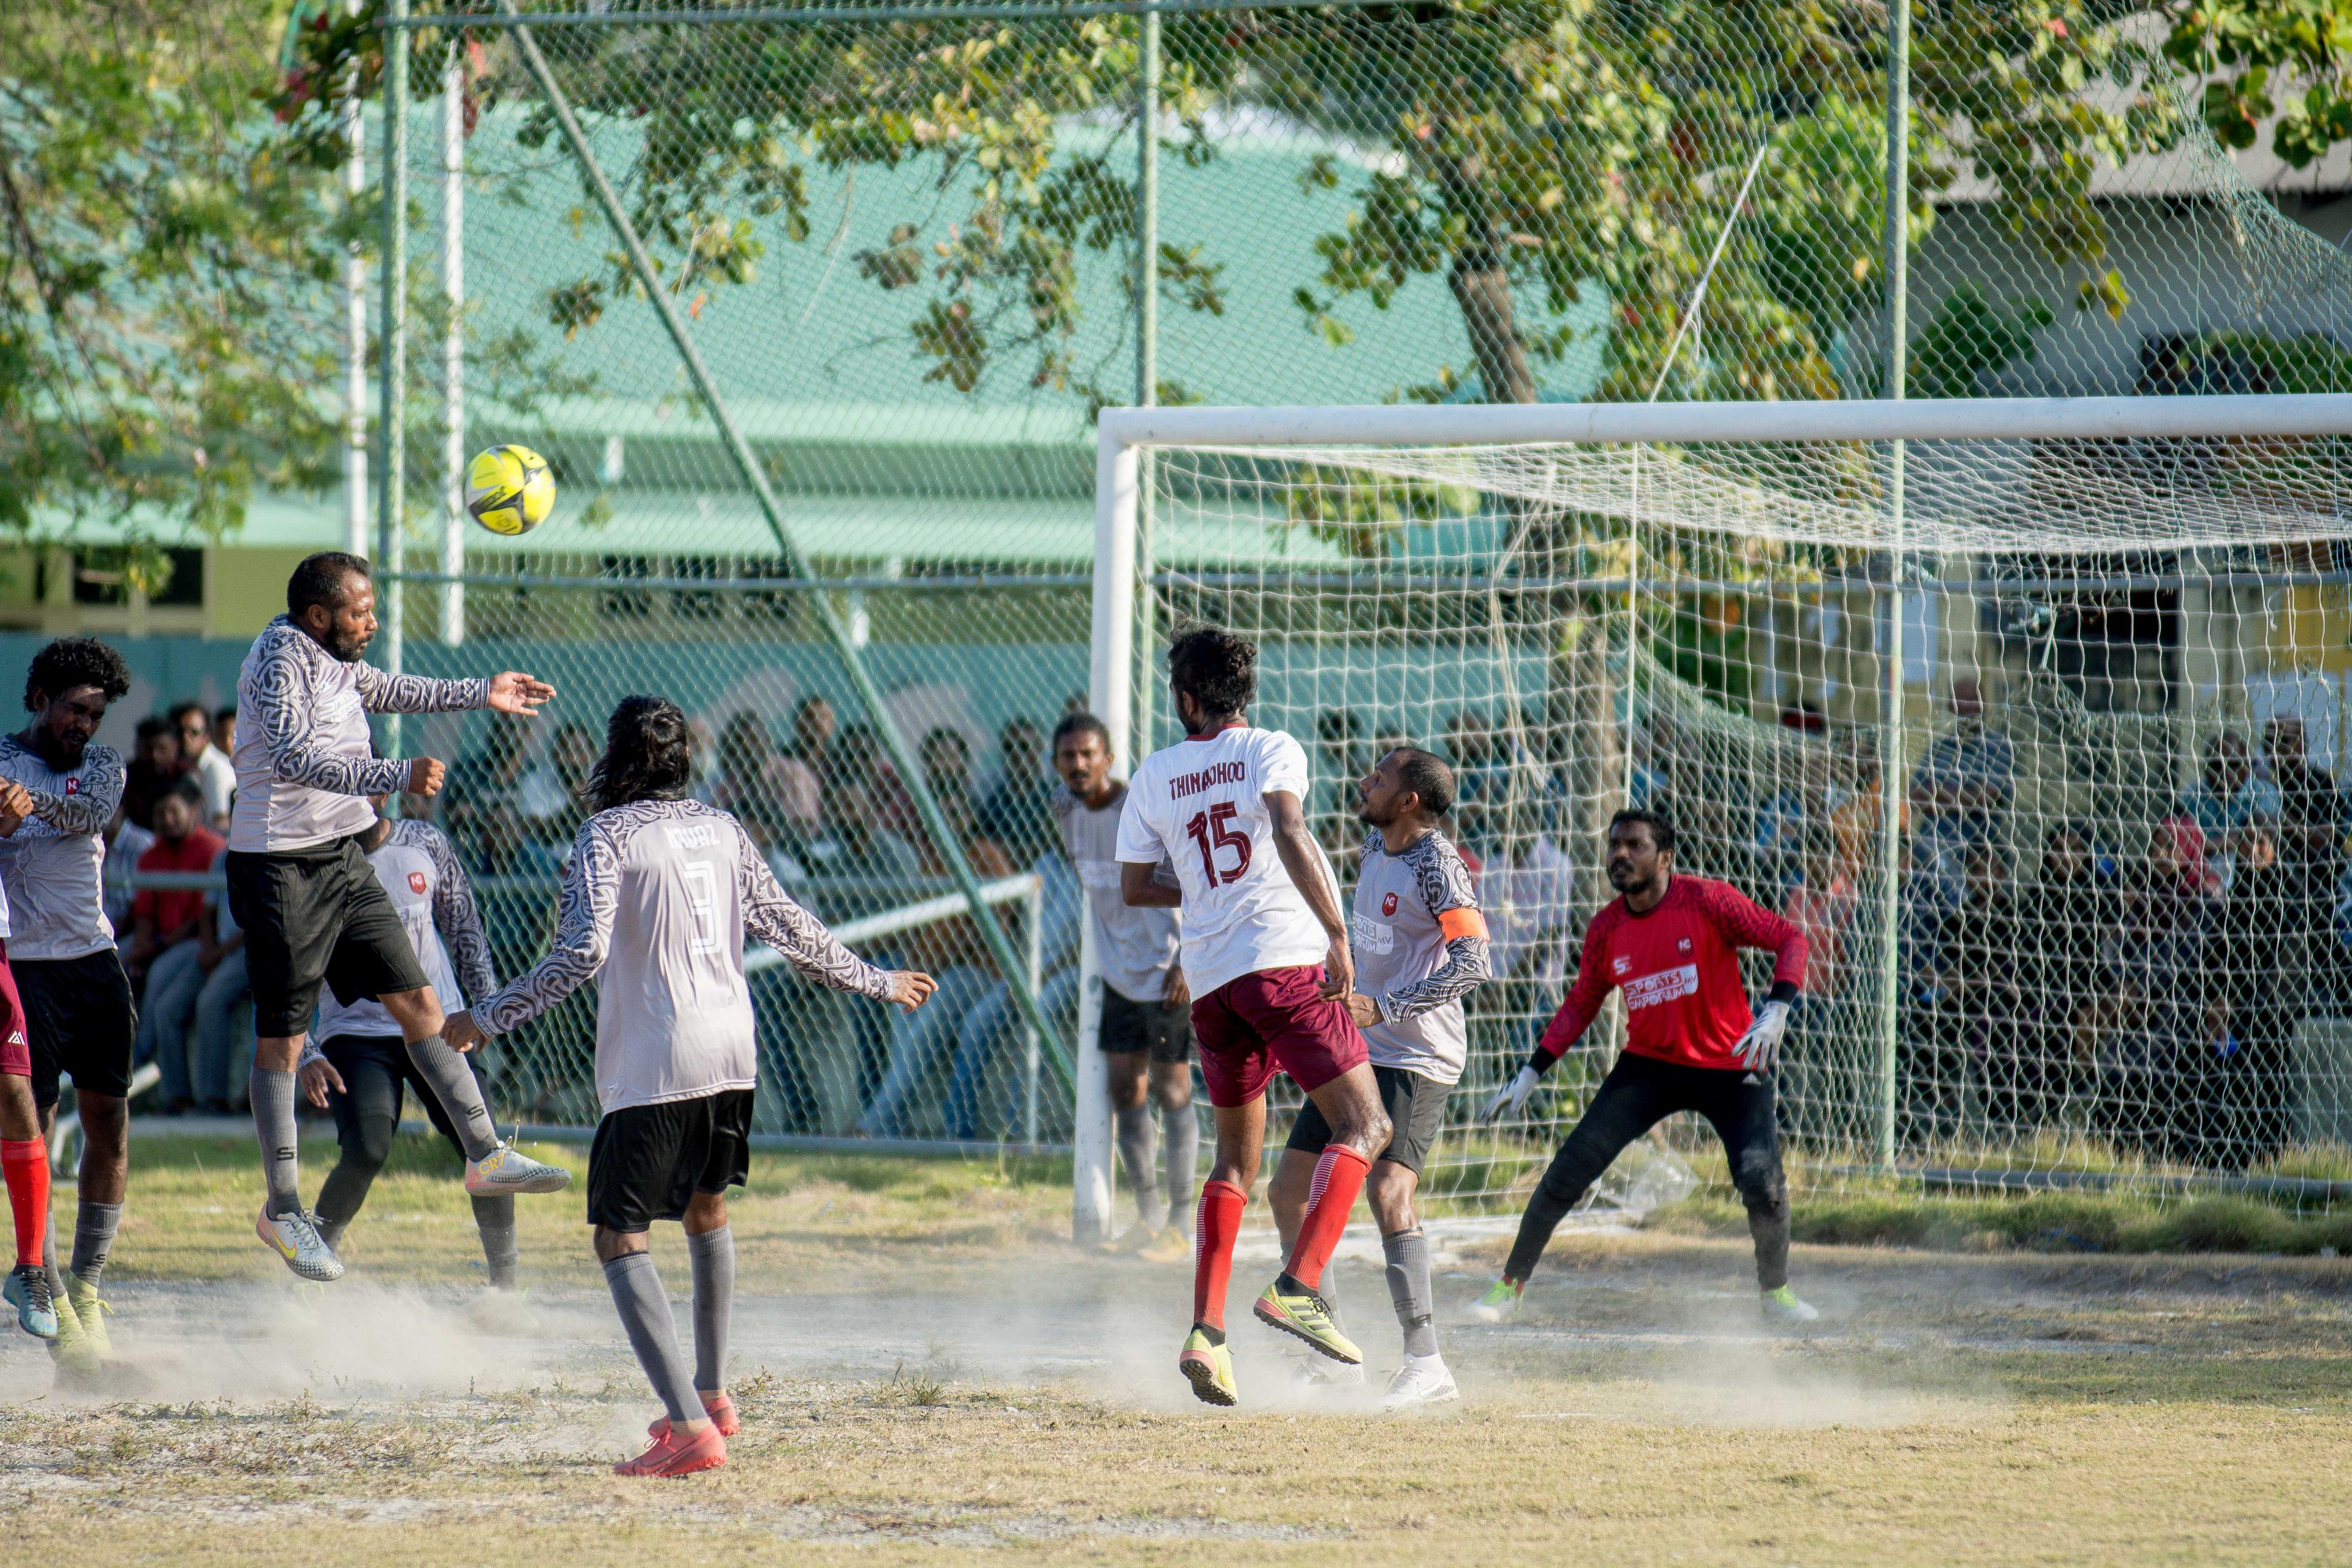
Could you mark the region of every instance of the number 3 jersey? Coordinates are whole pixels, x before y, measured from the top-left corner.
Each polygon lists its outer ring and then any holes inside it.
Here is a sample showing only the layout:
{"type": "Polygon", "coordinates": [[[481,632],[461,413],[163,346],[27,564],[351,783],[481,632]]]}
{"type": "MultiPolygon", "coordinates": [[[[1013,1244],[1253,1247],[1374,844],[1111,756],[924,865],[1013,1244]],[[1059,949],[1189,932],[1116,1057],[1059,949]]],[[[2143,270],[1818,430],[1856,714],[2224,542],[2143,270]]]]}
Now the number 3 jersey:
{"type": "Polygon", "coordinates": [[[1131,778],[1118,831],[1118,858],[1121,863],[1172,864],[1181,886],[1181,962],[1190,991],[1196,999],[1243,975],[1275,969],[1321,964],[1330,942],[1279,858],[1264,795],[1270,792],[1287,792],[1305,805],[1310,787],[1306,754],[1288,734],[1238,724],[1160,751],[1147,759],[1131,778]]]}
{"type": "Polygon", "coordinates": [[[888,976],[845,949],[815,917],[787,897],[734,816],[696,801],[644,800],[596,813],[579,829],[562,888],[558,927],[548,954],[533,969],[475,1007],[475,1017],[488,1034],[507,1034],[593,979],[599,987],[595,1082],[604,1112],[756,1087],[755,1021],[741,954],[746,931],[773,948],[804,977],[834,989],[887,1000],[888,976]]]}

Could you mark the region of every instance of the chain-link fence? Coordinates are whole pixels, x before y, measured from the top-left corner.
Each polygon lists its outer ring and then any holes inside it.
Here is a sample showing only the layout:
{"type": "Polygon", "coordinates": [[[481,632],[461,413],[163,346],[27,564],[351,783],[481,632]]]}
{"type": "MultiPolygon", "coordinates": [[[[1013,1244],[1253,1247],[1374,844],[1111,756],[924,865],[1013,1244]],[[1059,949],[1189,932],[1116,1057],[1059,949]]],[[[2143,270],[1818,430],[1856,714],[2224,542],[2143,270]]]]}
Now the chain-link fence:
{"type": "MultiPolygon", "coordinates": [[[[367,157],[397,192],[384,400],[401,450],[374,539],[398,585],[394,658],[419,672],[530,668],[562,689],[551,721],[523,731],[424,720],[424,742],[460,756],[442,814],[481,875],[502,973],[536,953],[603,713],[626,690],[664,690],[705,726],[707,790],[751,823],[788,879],[831,920],[852,920],[1036,870],[1040,988],[1024,978],[1030,931],[1010,909],[931,926],[887,952],[954,979],[920,1028],[770,983],[771,1131],[1022,1136],[1024,1022],[1043,1035],[1043,1137],[1066,1135],[1076,900],[1045,818],[1045,735],[1086,693],[1095,409],[1121,402],[1324,405],[2336,389],[2344,374],[2344,262],[2286,215],[2323,205],[2326,166],[2258,192],[2216,152],[2147,19],[2073,5],[1944,5],[1921,15],[1910,38],[1903,289],[1888,289],[1887,15],[1879,8],[1458,0],[1424,5],[603,5],[581,12],[390,8],[313,46],[318,79],[375,82],[372,38],[393,38],[367,157]],[[473,529],[451,500],[457,458],[498,440],[541,449],[562,483],[551,521],[517,541],[473,529]],[[1908,309],[1899,388],[1885,348],[1894,304],[1908,309]]],[[[1507,555],[1512,511],[1429,486],[1307,484],[1280,498],[1159,520],[1144,643],[1174,610],[1227,605],[1219,583],[1323,564],[1382,616],[1364,645],[1402,681],[1477,637],[1478,593],[1418,597],[1402,570],[1468,584],[1528,569],[1507,555]]],[[[541,1025],[507,1068],[527,1117],[587,1115],[585,1003],[541,1025]]],[[[1542,688],[1469,690],[1375,718],[1480,770],[1478,742],[1542,688]]],[[[1653,590],[1644,602],[1677,673],[1725,666],[1709,598],[1653,590]]],[[[1319,754],[1318,822],[1343,841],[1352,742],[1319,754]]],[[[1756,551],[1713,541],[1675,569],[1705,580],[1748,574],[1756,551]]],[[[1585,574],[1625,572],[1623,531],[1598,526],[1570,549],[1585,574]]],[[[1533,674],[1570,658],[1574,618],[1531,630],[1520,653],[1533,674]]],[[[1281,606],[1266,630],[1302,668],[1322,656],[1300,608],[1281,606]]],[[[1140,660],[1134,752],[1169,736],[1140,660]]],[[[1532,1018],[1555,998],[1538,982],[1504,1010],[1532,1018]]]]}

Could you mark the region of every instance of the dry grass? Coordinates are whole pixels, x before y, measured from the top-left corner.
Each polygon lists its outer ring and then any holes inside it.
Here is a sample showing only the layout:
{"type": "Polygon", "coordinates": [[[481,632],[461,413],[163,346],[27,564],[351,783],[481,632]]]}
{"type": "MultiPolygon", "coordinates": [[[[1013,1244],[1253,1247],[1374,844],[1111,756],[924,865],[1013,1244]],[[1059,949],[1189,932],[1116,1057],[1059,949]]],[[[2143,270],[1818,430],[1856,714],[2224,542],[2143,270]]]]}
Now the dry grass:
{"type": "MultiPolygon", "coordinates": [[[[1468,1398],[1456,1413],[1402,1421],[1288,1391],[1282,1357],[1254,1326],[1237,1328],[1245,1407],[1223,1414],[1189,1403],[1169,1365],[1186,1310],[1187,1270],[1077,1258],[1055,1242],[1064,1191],[1012,1169],[883,1162],[762,1161],[735,1218],[745,1253],[736,1390],[748,1423],[729,1470],[679,1483],[621,1483],[604,1472],[651,1406],[601,1299],[572,1195],[530,1204],[523,1244],[544,1326],[517,1341],[464,1329],[471,1237],[446,1174],[418,1168],[390,1179],[359,1225],[354,1275],[313,1321],[291,1311],[276,1266],[247,1238],[250,1161],[231,1149],[176,1162],[145,1143],[121,1258],[124,1346],[141,1345],[154,1383],[142,1396],[90,1402],[44,1395],[27,1342],[0,1347],[1,1516],[8,1562],[530,1563],[543,1568],[683,1561],[1407,1563],[1493,1561],[1745,1564],[2342,1562],[2352,1506],[2352,1264],[2318,1258],[2127,1258],[1800,1247],[1799,1284],[1830,1310],[1819,1333],[1788,1339],[1757,1331],[1740,1244],[1700,1234],[1564,1238],[1515,1325],[1444,1330],[1468,1398]],[[215,1384],[279,1362],[291,1371],[241,1398],[215,1384]]],[[[1394,1359],[1378,1268],[1349,1264],[1338,1285],[1380,1366],[1394,1359]]],[[[1453,1318],[1492,1259],[1474,1250],[1440,1279],[1441,1308],[1453,1318]]],[[[656,1245],[682,1296],[680,1248],[656,1245]]],[[[1237,1270],[1237,1304],[1265,1266],[1237,1270]]]]}

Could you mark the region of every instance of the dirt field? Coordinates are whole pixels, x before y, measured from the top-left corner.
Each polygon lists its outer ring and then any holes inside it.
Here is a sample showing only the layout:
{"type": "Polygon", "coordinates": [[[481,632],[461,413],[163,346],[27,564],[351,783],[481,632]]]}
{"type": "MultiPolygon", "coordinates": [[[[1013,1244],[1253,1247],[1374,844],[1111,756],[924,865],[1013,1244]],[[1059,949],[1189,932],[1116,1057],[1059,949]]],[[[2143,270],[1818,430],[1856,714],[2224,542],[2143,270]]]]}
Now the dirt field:
{"type": "MultiPolygon", "coordinates": [[[[1695,1563],[2346,1563],[2352,1546],[2352,1262],[2323,1258],[2043,1257],[1799,1247],[1796,1282],[1826,1313],[1813,1333],[1759,1330],[1743,1242],[1649,1234],[1564,1237],[1515,1324],[1481,1329],[1453,1321],[1499,1256],[1500,1237],[1454,1237],[1440,1252],[1442,1330],[1466,1397],[1452,1414],[1384,1419],[1363,1394],[1310,1396],[1244,1303],[1273,1263],[1269,1237],[1236,1271],[1234,1330],[1245,1407],[1224,1414],[1193,1404],[1171,1365],[1189,1307],[1189,1269],[1081,1258],[1056,1241],[1066,1194],[1034,1171],[884,1161],[761,1161],[735,1219],[742,1258],[734,1383],[748,1424],[728,1471],[678,1482],[622,1483],[606,1473],[654,1412],[588,1258],[576,1194],[523,1202],[532,1329],[482,1321],[463,1196],[430,1150],[409,1151],[353,1230],[352,1275],[311,1310],[251,1237],[252,1158],[234,1142],[139,1143],[131,1213],[110,1276],[117,1338],[141,1384],[104,1398],[52,1392],[45,1352],[11,1331],[0,1354],[0,1561],[517,1563],[580,1568],[647,1561],[940,1563],[966,1556],[1119,1563],[1689,1562],[1695,1563]]],[[[1396,1354],[1375,1248],[1351,1241],[1337,1289],[1381,1377],[1396,1354]]],[[[674,1295],[688,1285],[676,1232],[656,1239],[674,1295]]]]}

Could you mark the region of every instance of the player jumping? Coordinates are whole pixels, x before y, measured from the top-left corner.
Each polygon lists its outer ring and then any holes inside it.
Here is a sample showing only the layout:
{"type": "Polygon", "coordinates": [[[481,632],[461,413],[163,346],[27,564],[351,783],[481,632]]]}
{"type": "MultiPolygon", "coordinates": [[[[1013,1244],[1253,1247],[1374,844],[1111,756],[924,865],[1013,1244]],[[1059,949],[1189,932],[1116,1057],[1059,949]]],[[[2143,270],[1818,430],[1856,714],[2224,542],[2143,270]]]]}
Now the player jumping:
{"type": "Polygon", "coordinates": [[[430,756],[400,761],[373,757],[367,712],[415,713],[488,709],[530,717],[554,694],[552,687],[516,671],[461,681],[386,674],[360,659],[378,626],[366,561],[333,551],[305,558],[288,582],[288,610],[257,637],[240,669],[236,799],[225,868],[232,913],[245,932],[257,1034],[250,1095],[268,1187],[256,1232],[300,1278],[329,1282],[342,1276],[342,1266],[300,1205],[295,1112],[297,1068],[322,983],[344,1005],[373,997],[400,1028],[411,1063],[461,1132],[469,1193],[550,1193],[568,1184],[569,1173],[501,1145],[473,1073],[442,1036],[443,1010],[408,935],[361,846],[378,820],[366,797],[404,789],[426,797],[439,791],[446,768],[430,756]]]}
{"type": "MultiPolygon", "coordinates": [[[[405,1089],[413,1088],[436,1128],[464,1155],[464,1142],[431,1086],[419,1075],[403,1043],[401,1028],[379,1003],[364,999],[347,1005],[330,995],[322,999],[299,1073],[302,1090],[312,1104],[331,1109],[337,1125],[341,1158],[320,1189],[316,1208],[321,1238],[340,1258],[343,1236],[388,1157],[402,1113],[405,1089]]],[[[497,988],[495,972],[468,879],[446,836],[428,823],[380,816],[359,842],[406,932],[436,994],[463,1009],[468,995],[486,996],[497,988]]],[[[514,1290],[518,1257],[513,1193],[490,1190],[471,1192],[471,1204],[492,1289],[514,1290]]],[[[370,800],[380,815],[389,795],[378,795],[370,800]]]]}
{"type": "Polygon", "coordinates": [[[730,815],[688,798],[693,743],[686,715],[663,698],[626,697],[610,717],[606,749],[587,786],[595,812],[578,832],[562,887],[559,924],[549,952],[530,972],[446,1023],[446,1037],[460,1049],[520,1026],[592,980],[599,987],[595,1077],[603,1114],[590,1153],[588,1211],[595,1252],[633,1348],[666,1409],[646,1453],[615,1468],[622,1476],[678,1476],[726,1464],[725,1437],[740,1428],[723,1374],[736,1262],[724,1192],[746,1180],[756,1066],[753,1011],[741,956],[747,929],[816,984],[916,1009],[937,987],[927,974],[880,971],[845,950],[814,917],[785,896],[743,827],[730,815]],[[695,1365],[690,1374],[678,1352],[670,1305],[647,1247],[647,1229],[655,1218],[684,1222],[692,1262],[695,1365]]]}
{"type": "MultiPolygon", "coordinates": [[[[1347,1005],[1369,1043],[1370,1062],[1393,1132],[1370,1170],[1365,1193],[1381,1231],[1391,1302],[1404,1334],[1404,1359],[1387,1388],[1383,1403],[1391,1409],[1456,1400],[1459,1390],[1437,1347],[1429,1248],[1413,1204],[1420,1173],[1443,1124],[1446,1103],[1465,1066],[1468,1036],[1463,999],[1489,975],[1489,934],[1461,854],[1437,826],[1455,799],[1454,777],[1443,761],[1426,751],[1402,746],[1386,753],[1359,785],[1359,817],[1371,829],[1363,845],[1353,903],[1352,948],[1360,969],[1347,1005]]],[[[1301,1228],[1318,1161],[1330,1140],[1329,1123],[1312,1100],[1301,1109],[1269,1188],[1269,1198],[1286,1246],[1301,1228]]]]}
{"type": "Polygon", "coordinates": [[[1178,962],[1179,921],[1173,911],[1157,907],[1129,907],[1121,897],[1116,842],[1128,787],[1111,775],[1114,757],[1108,728],[1091,712],[1065,716],[1054,732],[1054,763],[1064,783],[1049,802],[1076,875],[1085,889],[1103,986],[1098,1039],[1106,1062],[1121,1162],[1137,1205],[1138,1225],[1122,1245],[1156,1262],[1183,1258],[1192,1241],[1181,1227],[1194,1198],[1199,1124],[1192,1104],[1192,1030],[1183,970],[1178,962]],[[1153,1176],[1153,1106],[1166,1121],[1164,1186],[1153,1176]]]}
{"type": "Polygon", "coordinates": [[[1285,1270],[1257,1299],[1255,1316],[1338,1362],[1360,1365],[1360,1351],[1339,1330],[1317,1289],[1376,1152],[1388,1145],[1391,1131],[1361,1036],[1344,1005],[1355,975],[1336,884],[1303,816],[1309,784],[1305,751],[1289,734],[1250,728],[1244,715],[1255,692],[1255,645],[1223,628],[1195,625],[1172,638],[1169,657],[1173,703],[1189,738],[1146,759],[1132,779],[1118,837],[1124,901],[1130,906],[1181,907],[1181,957],[1218,1140],[1212,1174],[1202,1189],[1197,1219],[1193,1321],[1178,1364],[1202,1402],[1231,1406],[1238,1397],[1223,1323],[1234,1244],[1262,1154],[1265,1087],[1277,1068],[1290,1075],[1321,1112],[1331,1136],[1313,1169],[1308,1202],[1285,1270]],[[1161,862],[1173,862],[1181,891],[1154,878],[1161,862]]]}
{"type": "Polygon", "coordinates": [[[22,731],[0,740],[0,870],[8,892],[7,958],[22,1001],[22,1016],[10,1021],[29,1041],[31,1095],[43,1140],[55,1123],[62,1074],[72,1077],[84,1139],[77,1191],[77,1213],[68,1267],[60,1271],[54,1229],[44,1223],[39,1247],[56,1320],[55,1348],[60,1373],[87,1379],[112,1355],[100,1284],[126,1198],[128,1156],[128,1107],[137,1026],[136,1009],[104,906],[102,836],[121,798],[126,768],[119,752],[92,741],[110,702],[127,694],[131,677],[119,652],[94,638],[54,640],[34,656],[27,672],[24,701],[34,719],[22,731]]]}
{"type": "Polygon", "coordinates": [[[1586,930],[1579,976],[1528,1061],[1485,1108],[1486,1116],[1523,1110],[1541,1076],[1587,1030],[1612,988],[1623,988],[1627,1020],[1626,1047],[1555,1157],[1528,1206],[1502,1277],[1471,1310],[1484,1321],[1509,1317],[1557,1225],[1625,1147],[1671,1113],[1694,1110],[1709,1121],[1725,1147],[1731,1176],[1748,1212],[1766,1318],[1802,1322],[1819,1315],[1787,1285],[1790,1213],[1775,1117],[1773,1077],[1789,1012],[1804,979],[1808,944],[1799,927],[1760,908],[1726,883],[1674,873],[1675,830],[1663,816],[1621,810],[1610,824],[1607,876],[1621,896],[1596,914],[1586,930]],[[1769,997],[1751,1018],[1737,958],[1741,947],[1772,949],[1777,956],[1769,997]]]}

